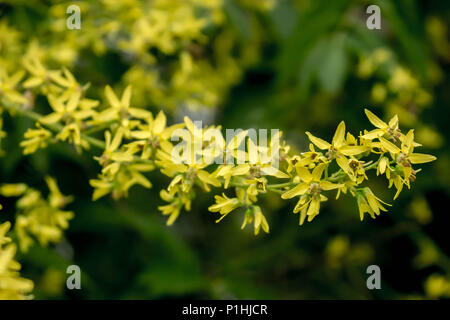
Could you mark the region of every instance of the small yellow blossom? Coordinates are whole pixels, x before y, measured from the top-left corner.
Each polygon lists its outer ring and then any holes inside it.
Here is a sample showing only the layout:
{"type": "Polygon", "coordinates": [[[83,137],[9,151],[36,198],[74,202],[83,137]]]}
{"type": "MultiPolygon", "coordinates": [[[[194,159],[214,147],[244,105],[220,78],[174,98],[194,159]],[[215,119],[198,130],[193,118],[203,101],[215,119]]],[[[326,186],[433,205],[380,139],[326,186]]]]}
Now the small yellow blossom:
{"type": "Polygon", "coordinates": [[[269,226],[265,217],[262,213],[261,208],[258,206],[252,205],[254,206],[249,207],[245,213],[243,224],[242,223],[241,229],[246,228],[244,227],[248,224],[254,223],[254,235],[258,235],[261,228],[261,226],[264,231],[264,232],[269,233],[269,226]]]}
{"type": "Polygon", "coordinates": [[[16,90],[19,82],[21,81],[25,74],[22,70],[17,72],[10,76],[7,75],[5,70],[2,67],[0,70],[0,98],[5,98],[9,102],[18,104],[22,105],[27,103],[27,99],[21,94],[16,90]]]}
{"type": "MultiPolygon", "coordinates": [[[[120,100],[118,98],[110,86],[109,85],[105,87],[105,95],[111,108],[106,109],[95,116],[93,123],[102,123],[116,120],[120,122],[120,123],[123,128],[129,129],[136,126],[138,122],[130,120],[133,118],[142,119],[146,119],[150,117],[150,113],[143,109],[136,108],[130,107],[130,103],[132,91],[132,87],[130,85],[126,87],[124,91],[120,100]]],[[[129,134],[127,131],[127,135],[129,134]]]]}
{"type": "Polygon", "coordinates": [[[391,206],[384,202],[374,195],[370,188],[366,188],[359,189],[356,193],[357,202],[361,221],[362,221],[366,212],[371,216],[371,218],[375,219],[376,215],[380,215],[380,211],[387,211],[382,204],[391,206]]]}
{"type": "Polygon", "coordinates": [[[371,140],[380,136],[386,135],[395,142],[396,140],[400,138],[401,134],[399,127],[398,118],[396,115],[392,117],[388,124],[387,124],[375,115],[369,110],[365,109],[366,116],[373,125],[378,128],[367,133],[362,136],[365,139],[369,139],[371,140]]]}
{"type": "Polygon", "coordinates": [[[294,214],[302,210],[300,225],[307,215],[310,222],[319,212],[320,208],[320,202],[327,199],[320,193],[324,190],[333,190],[341,187],[342,185],[333,183],[325,180],[320,179],[327,164],[320,164],[315,167],[312,173],[307,169],[299,165],[296,165],[296,171],[302,182],[298,184],[293,188],[283,193],[281,197],[284,199],[289,199],[297,196],[301,196],[294,210],[294,214]]]}
{"type": "Polygon", "coordinates": [[[209,211],[214,212],[218,212],[222,215],[221,216],[216,222],[220,222],[223,218],[225,218],[227,214],[239,207],[240,203],[240,201],[236,198],[229,198],[224,194],[222,194],[222,196],[217,195],[215,196],[216,204],[213,205],[208,208],[209,211]]]}
{"type": "Polygon", "coordinates": [[[330,159],[336,159],[337,164],[347,173],[352,172],[349,166],[349,162],[346,156],[355,156],[367,151],[367,147],[363,146],[357,146],[348,144],[345,138],[345,123],[342,121],[338,126],[335,133],[331,144],[321,139],[314,136],[310,133],[306,132],[311,142],[315,145],[320,149],[324,150],[328,150],[326,156],[330,159]]]}
{"type": "Polygon", "coordinates": [[[23,136],[27,139],[20,143],[20,146],[24,148],[23,152],[25,155],[34,153],[40,148],[44,148],[48,146],[49,141],[53,134],[48,130],[41,127],[39,123],[36,123],[37,129],[28,129],[23,136]]]}
{"type": "Polygon", "coordinates": [[[150,117],[145,119],[146,123],[145,125],[140,125],[138,130],[131,132],[131,137],[139,140],[129,144],[127,148],[137,148],[142,151],[141,158],[144,159],[149,159],[152,154],[152,151],[158,148],[162,148],[162,150],[168,153],[172,150],[172,144],[168,141],[175,130],[180,129],[185,125],[181,124],[166,127],[166,116],[161,110],[154,120],[152,115],[150,113],[150,117]]]}

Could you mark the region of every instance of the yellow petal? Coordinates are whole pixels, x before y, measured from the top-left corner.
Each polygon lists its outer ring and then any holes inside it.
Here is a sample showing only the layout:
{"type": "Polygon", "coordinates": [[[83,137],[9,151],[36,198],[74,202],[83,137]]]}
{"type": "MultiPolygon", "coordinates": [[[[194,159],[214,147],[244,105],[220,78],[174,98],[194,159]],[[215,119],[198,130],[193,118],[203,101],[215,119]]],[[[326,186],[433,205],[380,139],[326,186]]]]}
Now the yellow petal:
{"type": "Polygon", "coordinates": [[[312,173],[313,180],[315,181],[319,181],[325,168],[328,165],[324,163],[321,164],[317,165],[314,169],[312,173]]]}
{"type": "Polygon", "coordinates": [[[250,169],[250,166],[247,164],[241,164],[231,169],[231,174],[234,176],[243,175],[248,173],[250,169]]]}
{"type": "Polygon", "coordinates": [[[110,146],[109,147],[109,151],[114,151],[118,148],[122,141],[123,133],[123,131],[119,129],[116,133],[112,141],[110,146]]]}
{"type": "Polygon", "coordinates": [[[309,170],[302,166],[296,165],[296,168],[297,174],[301,179],[301,180],[305,182],[309,182],[313,180],[313,176],[312,175],[309,171],[309,170]]]}
{"type": "Polygon", "coordinates": [[[329,149],[331,146],[331,144],[322,139],[318,138],[314,136],[309,132],[306,132],[307,135],[311,142],[315,145],[320,149],[329,149]]]}
{"type": "Polygon", "coordinates": [[[149,139],[151,137],[151,133],[147,131],[132,131],[131,133],[131,137],[136,138],[134,139],[139,139],[143,140],[144,139],[149,139]]]}
{"type": "Polygon", "coordinates": [[[130,102],[131,97],[132,89],[131,85],[128,85],[124,91],[122,95],[121,102],[122,106],[126,108],[127,109],[129,108],[130,102]]]}
{"type": "Polygon", "coordinates": [[[57,113],[53,113],[39,119],[39,123],[40,122],[44,124],[52,124],[57,122],[61,120],[61,114],[57,113]]]}
{"type": "Polygon", "coordinates": [[[153,133],[157,134],[161,133],[164,129],[166,125],[166,117],[165,115],[161,110],[154,121],[153,126],[153,133]]]}
{"type": "Polygon", "coordinates": [[[67,103],[66,110],[69,112],[74,111],[77,107],[78,106],[81,94],[79,91],[76,92],[70,95],[69,101],[67,103]]]}
{"type": "Polygon", "coordinates": [[[50,94],[48,96],[48,101],[53,110],[60,113],[64,112],[64,107],[60,99],[58,99],[54,96],[50,94]]]}
{"type": "Polygon", "coordinates": [[[305,183],[301,183],[299,184],[290,190],[282,194],[281,198],[285,199],[289,199],[295,197],[295,196],[304,194],[308,189],[309,188],[309,184],[305,183]]]}
{"type": "Polygon", "coordinates": [[[214,177],[206,171],[202,170],[200,170],[196,172],[199,179],[208,184],[212,184],[213,186],[220,187],[221,185],[219,181],[214,177]]]}
{"type": "Polygon", "coordinates": [[[413,148],[414,132],[414,131],[412,128],[403,139],[402,143],[401,144],[401,149],[403,153],[407,154],[411,152],[412,152],[413,148]]]}
{"type": "Polygon", "coordinates": [[[30,88],[38,86],[42,84],[44,80],[43,78],[36,77],[32,77],[28,79],[23,83],[23,87],[26,88],[30,88]]]}
{"type": "Polygon", "coordinates": [[[309,216],[314,216],[318,214],[319,213],[320,205],[320,200],[316,199],[313,199],[310,204],[308,209],[307,214],[309,216]]]}
{"type": "Polygon", "coordinates": [[[277,169],[274,167],[266,166],[268,167],[263,167],[261,168],[261,172],[266,175],[274,176],[278,178],[290,178],[290,176],[277,169]]]}
{"type": "Polygon", "coordinates": [[[120,103],[117,97],[112,89],[108,84],[105,88],[105,95],[110,105],[115,108],[118,109],[120,108],[120,103]]]}
{"type": "Polygon", "coordinates": [[[368,151],[368,147],[366,146],[344,146],[339,149],[339,151],[343,154],[349,156],[353,155],[357,155],[365,152],[368,151]]]}
{"type": "Polygon", "coordinates": [[[389,123],[389,127],[394,128],[398,126],[398,117],[399,116],[395,115],[390,119],[389,123]]]}
{"type": "Polygon", "coordinates": [[[137,108],[129,108],[128,111],[128,113],[132,115],[134,117],[140,119],[147,119],[152,114],[148,111],[143,109],[137,108]]]}
{"type": "Polygon", "coordinates": [[[335,184],[328,181],[321,181],[320,184],[321,188],[326,191],[336,189],[341,187],[345,185],[341,184],[335,184]]]}
{"type": "Polygon", "coordinates": [[[384,131],[380,129],[375,129],[361,136],[363,139],[372,140],[378,137],[383,135],[384,133],[384,131]]]}
{"type": "Polygon", "coordinates": [[[388,151],[395,154],[399,153],[401,151],[397,146],[392,143],[381,137],[379,137],[379,139],[383,147],[388,151]]]}
{"type": "Polygon", "coordinates": [[[380,173],[383,174],[385,172],[386,168],[389,163],[389,162],[388,158],[384,157],[382,157],[380,161],[378,166],[379,170],[380,173]]]}
{"type": "Polygon", "coordinates": [[[411,163],[416,164],[425,163],[433,161],[437,159],[436,157],[431,155],[418,153],[413,153],[409,155],[408,158],[411,162],[411,163]]]}
{"type": "Polygon", "coordinates": [[[374,114],[370,111],[367,109],[365,109],[365,113],[370,122],[376,127],[382,129],[384,129],[388,127],[388,125],[374,114]]]}
{"type": "Polygon", "coordinates": [[[345,122],[343,121],[341,121],[337,128],[333,138],[332,140],[332,144],[337,148],[338,148],[344,144],[345,140],[345,122]]]}
{"type": "Polygon", "coordinates": [[[336,159],[336,161],[340,168],[346,173],[352,172],[351,171],[350,167],[348,163],[348,159],[342,155],[336,159]]]}

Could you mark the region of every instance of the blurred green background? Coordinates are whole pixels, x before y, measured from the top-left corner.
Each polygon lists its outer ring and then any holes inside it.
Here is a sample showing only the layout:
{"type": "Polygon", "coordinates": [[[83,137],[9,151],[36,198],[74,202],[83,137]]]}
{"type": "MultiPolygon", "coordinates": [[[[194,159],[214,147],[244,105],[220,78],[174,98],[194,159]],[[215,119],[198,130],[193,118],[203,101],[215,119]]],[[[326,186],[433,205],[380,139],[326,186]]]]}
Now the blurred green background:
{"type": "MultiPolygon", "coordinates": [[[[153,111],[164,109],[174,123],[189,114],[226,128],[279,128],[295,150],[304,151],[309,147],[305,131],[330,140],[339,121],[345,120],[348,130],[355,134],[371,127],[362,110],[369,108],[385,120],[398,113],[402,129],[415,128],[417,140],[424,145],[421,152],[437,155],[438,160],[423,167],[411,189],[403,191],[390,210],[373,220],[360,221],[354,198],[342,196],[338,201],[331,199],[314,221],[298,227],[298,215],[291,214],[295,204],[270,194],[262,198],[262,208],[271,228],[271,233],[254,236],[251,229],[240,230],[243,214],[232,214],[219,224],[214,223],[217,216],[206,209],[213,203],[213,194],[199,193],[190,213],[183,212],[172,228],[167,226],[156,206],[163,204],[158,194],[170,181],[156,172],[150,173],[153,189],[133,188],[128,199],[117,201],[107,198],[92,203],[89,182],[100,170],[90,153],[79,155],[69,145],[57,144],[24,158],[18,145],[31,122],[25,119],[4,119],[8,138],[2,142],[5,153],[0,160],[0,182],[24,182],[45,192],[44,175],[56,177],[63,193],[74,195],[76,201],[68,207],[76,213],[62,242],[47,248],[36,245],[17,258],[23,264],[22,275],[35,281],[35,299],[160,299],[164,298],[237,299],[371,299],[446,298],[450,291],[450,247],[448,241],[450,173],[449,132],[448,128],[450,93],[449,69],[450,55],[449,30],[450,13],[447,1],[374,1],[220,0],[217,12],[225,17],[223,21],[204,28],[207,41],[185,40],[181,46],[199,54],[196,61],[209,64],[196,80],[215,96],[209,100],[191,88],[192,105],[185,105],[185,96],[164,81],[176,63],[176,52],[165,52],[156,46],[148,45],[138,51],[118,45],[117,37],[133,38],[132,19],[124,16],[129,8],[145,9],[153,1],[0,1],[0,50],[2,62],[17,59],[36,39],[42,47],[43,59],[52,66],[66,65],[81,83],[92,82],[91,95],[99,98],[106,83],[122,89],[130,82],[136,87],[132,102],[145,105],[153,111]],[[74,3],[82,5],[81,30],[65,30],[65,7],[74,3]],[[82,290],[65,290],[66,266],[78,264],[82,271],[82,290]],[[366,268],[372,264],[381,266],[382,290],[368,290],[366,268]],[[381,30],[368,30],[366,9],[372,3],[381,7],[381,30]],[[148,53],[156,60],[150,63],[152,74],[159,72],[159,84],[165,89],[153,93],[153,83],[142,75],[149,70],[143,55],[148,53]],[[116,19],[120,22],[118,34],[94,31],[116,19]]],[[[369,185],[380,198],[391,203],[394,192],[386,188],[387,182],[372,175],[369,185]]],[[[0,214],[0,222],[14,219],[13,201],[1,198],[5,210],[0,214]]],[[[200,9],[196,11],[199,16],[210,14],[200,9]]],[[[187,1],[196,7],[203,1],[187,1]]]]}

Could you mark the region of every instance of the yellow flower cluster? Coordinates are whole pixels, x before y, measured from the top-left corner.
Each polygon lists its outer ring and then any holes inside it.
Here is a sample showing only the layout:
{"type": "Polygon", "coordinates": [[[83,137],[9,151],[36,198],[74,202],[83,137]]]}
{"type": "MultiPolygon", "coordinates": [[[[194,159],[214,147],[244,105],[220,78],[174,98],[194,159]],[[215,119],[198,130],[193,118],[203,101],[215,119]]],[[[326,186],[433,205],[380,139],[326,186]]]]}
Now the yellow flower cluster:
{"type": "Polygon", "coordinates": [[[35,119],[38,124],[37,129],[29,129],[22,144],[25,153],[31,153],[53,141],[65,141],[71,143],[80,151],[93,146],[102,150],[101,154],[95,158],[102,168],[97,178],[89,181],[94,188],[94,201],[110,193],[114,199],[127,196],[130,188],[137,184],[149,189],[152,185],[146,173],[157,169],[172,180],[166,189],[161,191],[160,196],[167,204],[159,207],[163,214],[169,216],[167,223],[172,224],[178,217],[182,209],[189,211],[197,190],[210,192],[212,188],[234,188],[236,196],[231,198],[224,194],[216,197],[216,203],[208,209],[221,214],[220,221],[231,212],[241,209],[245,212],[243,227],[253,222],[256,235],[261,228],[268,233],[269,226],[258,204],[258,197],[271,191],[280,194],[282,199],[298,198],[294,213],[300,213],[300,226],[306,220],[311,221],[319,214],[322,203],[327,201],[327,191],[337,190],[337,198],[343,193],[349,193],[355,197],[362,221],[365,212],[374,218],[389,205],[378,198],[369,187],[361,185],[368,180],[367,172],[372,169],[387,178],[389,187],[395,186],[397,190],[394,199],[398,197],[405,184],[408,189],[420,170],[414,166],[435,160],[434,156],[413,152],[420,144],[414,139],[414,130],[402,133],[396,114],[387,124],[367,109],[365,113],[376,129],[363,131],[357,137],[346,131],[345,122],[339,123],[331,143],[306,132],[311,143],[309,152],[294,155],[285,141],[280,141],[281,133],[273,134],[269,145],[256,145],[247,131],[243,131],[226,140],[222,134],[220,126],[199,127],[187,116],[183,123],[167,126],[167,119],[162,111],[155,117],[150,111],[132,106],[132,86],[128,87],[118,96],[109,85],[105,89],[106,104],[86,97],[87,85],[80,85],[67,69],[46,71],[42,81],[36,80],[36,75],[28,68],[28,77],[21,83],[22,76],[15,75],[5,78],[7,90],[0,97],[6,109],[12,114],[17,113],[35,119]],[[30,110],[29,100],[33,100],[36,95],[45,95],[52,109],[52,113],[42,116],[30,110]],[[104,131],[104,140],[95,139],[92,135],[104,131]],[[283,183],[276,183],[276,179],[282,179],[283,183]]]}
{"type": "Polygon", "coordinates": [[[7,197],[19,197],[16,203],[17,213],[14,228],[14,230],[18,238],[19,246],[22,251],[27,251],[32,244],[37,240],[40,244],[45,246],[50,243],[57,243],[62,239],[63,231],[68,228],[68,221],[74,217],[74,212],[61,210],[74,199],[72,197],[63,195],[60,191],[54,178],[46,177],[45,179],[49,189],[49,194],[46,200],[43,198],[40,192],[22,183],[18,184],[4,184],[0,186],[0,195],[7,197]]]}

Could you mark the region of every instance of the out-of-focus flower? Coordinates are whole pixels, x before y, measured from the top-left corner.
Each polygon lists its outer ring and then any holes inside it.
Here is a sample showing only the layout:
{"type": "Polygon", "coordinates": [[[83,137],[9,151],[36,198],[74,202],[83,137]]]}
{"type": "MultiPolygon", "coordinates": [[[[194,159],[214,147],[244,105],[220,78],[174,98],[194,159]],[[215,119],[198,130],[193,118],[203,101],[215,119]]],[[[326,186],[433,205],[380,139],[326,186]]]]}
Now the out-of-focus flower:
{"type": "Polygon", "coordinates": [[[20,300],[29,299],[33,296],[29,295],[33,289],[34,285],[32,281],[21,277],[19,273],[21,266],[14,258],[16,251],[16,245],[12,243],[10,238],[5,236],[10,228],[10,222],[6,222],[0,225],[0,300],[20,300]]]}

